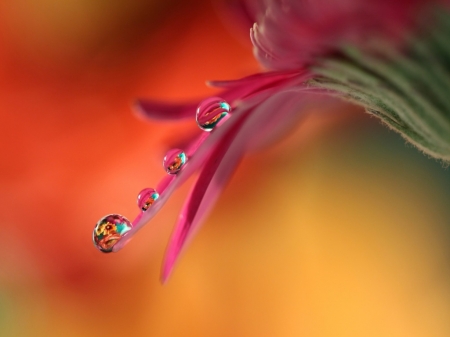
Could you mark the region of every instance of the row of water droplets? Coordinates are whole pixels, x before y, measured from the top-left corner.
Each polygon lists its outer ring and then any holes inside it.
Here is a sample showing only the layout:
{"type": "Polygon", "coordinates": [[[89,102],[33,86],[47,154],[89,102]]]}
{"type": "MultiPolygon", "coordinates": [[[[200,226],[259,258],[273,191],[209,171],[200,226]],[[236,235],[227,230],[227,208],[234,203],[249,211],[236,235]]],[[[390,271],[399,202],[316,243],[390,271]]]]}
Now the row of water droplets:
{"type": "MultiPolygon", "coordinates": [[[[101,218],[97,223],[93,232],[93,241],[96,248],[103,252],[107,253],[112,252],[113,248],[133,227],[132,223],[125,217],[119,214],[110,214],[101,218]]],[[[224,121],[231,111],[230,105],[223,99],[216,97],[211,97],[201,102],[196,111],[196,120],[197,124],[203,131],[210,132],[223,121],[224,121]]],[[[177,149],[171,149],[166,154],[163,160],[163,166],[167,174],[174,175],[181,171],[188,161],[188,156],[183,150],[177,149]]],[[[159,198],[159,194],[154,188],[145,188],[138,194],[137,201],[138,206],[141,212],[146,212],[159,198]]]]}

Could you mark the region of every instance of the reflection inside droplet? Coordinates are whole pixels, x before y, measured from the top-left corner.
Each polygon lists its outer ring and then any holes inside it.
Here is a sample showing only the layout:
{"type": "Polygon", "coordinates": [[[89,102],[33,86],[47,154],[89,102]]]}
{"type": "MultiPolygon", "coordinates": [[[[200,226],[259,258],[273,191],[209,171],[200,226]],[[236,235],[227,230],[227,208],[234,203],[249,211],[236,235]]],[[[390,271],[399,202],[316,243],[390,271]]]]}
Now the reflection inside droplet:
{"type": "Polygon", "coordinates": [[[163,166],[167,173],[171,174],[175,174],[181,170],[186,163],[187,161],[187,157],[184,151],[183,151],[179,149],[170,149],[166,154],[163,161],[163,166]]]}
{"type": "Polygon", "coordinates": [[[137,203],[139,207],[142,211],[147,211],[150,206],[159,198],[159,195],[154,188],[146,188],[141,191],[138,196],[137,203]]]}
{"type": "Polygon", "coordinates": [[[196,120],[199,127],[203,130],[208,132],[213,130],[223,118],[227,116],[231,109],[230,105],[222,99],[218,97],[213,97],[205,100],[200,103],[197,109],[196,116],[196,120]]]}
{"type": "Polygon", "coordinates": [[[94,244],[96,248],[103,252],[107,253],[111,252],[115,244],[132,228],[132,224],[128,219],[121,215],[117,214],[109,214],[100,219],[97,223],[94,229],[93,234],[93,238],[94,244]]]}

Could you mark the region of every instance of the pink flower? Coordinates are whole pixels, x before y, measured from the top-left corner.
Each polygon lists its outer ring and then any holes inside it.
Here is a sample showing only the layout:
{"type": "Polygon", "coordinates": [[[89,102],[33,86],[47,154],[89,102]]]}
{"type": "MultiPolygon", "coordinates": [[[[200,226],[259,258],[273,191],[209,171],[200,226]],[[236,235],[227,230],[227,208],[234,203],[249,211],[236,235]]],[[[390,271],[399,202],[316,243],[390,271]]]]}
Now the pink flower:
{"type": "MultiPolygon", "coordinates": [[[[254,15],[257,19],[251,30],[251,37],[254,47],[254,54],[261,64],[270,69],[295,69],[303,66],[307,63],[314,63],[317,57],[334,51],[342,44],[365,45],[368,39],[381,37],[398,43],[402,41],[407,33],[415,23],[414,20],[425,1],[421,0],[380,0],[376,1],[346,0],[286,1],[270,0],[264,2],[264,6],[259,8],[254,15]]],[[[248,4],[256,1],[247,0],[248,4]]]]}
{"type": "Polygon", "coordinates": [[[184,149],[170,151],[164,161],[168,174],[154,189],[145,189],[139,196],[140,214],[131,222],[124,219],[127,230],[110,250],[116,252],[158,212],[176,188],[198,170],[199,175],[181,212],[168,246],[162,273],[163,281],[167,280],[181,251],[193,236],[217,199],[240,160],[249,150],[278,137],[286,128],[299,121],[303,105],[308,101],[336,97],[359,104],[424,152],[444,161],[450,160],[450,100],[446,94],[450,78],[450,50],[443,37],[450,32],[448,14],[433,15],[427,2],[417,0],[379,1],[348,0],[344,1],[250,1],[240,2],[240,15],[246,20],[257,20],[250,32],[256,56],[261,63],[274,71],[253,75],[236,81],[210,82],[212,86],[224,88],[219,97],[213,97],[200,102],[176,105],[147,100],[138,100],[136,108],[145,119],[175,120],[195,117],[199,126],[199,135],[184,149]],[[412,30],[426,34],[426,38],[408,44],[407,38],[412,30]],[[431,30],[420,29],[430,16],[437,22],[431,30]]]}

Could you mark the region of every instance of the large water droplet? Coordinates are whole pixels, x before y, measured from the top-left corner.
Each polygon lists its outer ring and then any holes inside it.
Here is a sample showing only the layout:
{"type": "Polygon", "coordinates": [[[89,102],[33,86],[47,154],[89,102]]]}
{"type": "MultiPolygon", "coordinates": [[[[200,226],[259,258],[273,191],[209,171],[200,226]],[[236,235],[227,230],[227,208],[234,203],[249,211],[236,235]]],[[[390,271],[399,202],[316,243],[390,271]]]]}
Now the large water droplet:
{"type": "Polygon", "coordinates": [[[163,161],[163,166],[167,173],[171,174],[175,174],[181,170],[186,163],[187,162],[187,158],[186,153],[179,149],[170,149],[166,154],[163,161]]]}
{"type": "Polygon", "coordinates": [[[196,119],[197,123],[202,130],[207,131],[212,131],[223,118],[227,116],[231,109],[230,105],[222,99],[218,97],[213,97],[203,100],[199,105],[197,109],[196,115],[196,119]]]}
{"type": "Polygon", "coordinates": [[[143,212],[147,211],[150,206],[159,198],[159,194],[158,193],[155,189],[151,188],[146,188],[141,191],[138,196],[137,203],[139,207],[143,212]]]}
{"type": "Polygon", "coordinates": [[[132,228],[132,224],[128,219],[121,215],[117,214],[109,214],[100,219],[97,223],[94,229],[93,233],[93,237],[94,245],[101,251],[107,253],[111,252],[115,244],[132,228]]]}

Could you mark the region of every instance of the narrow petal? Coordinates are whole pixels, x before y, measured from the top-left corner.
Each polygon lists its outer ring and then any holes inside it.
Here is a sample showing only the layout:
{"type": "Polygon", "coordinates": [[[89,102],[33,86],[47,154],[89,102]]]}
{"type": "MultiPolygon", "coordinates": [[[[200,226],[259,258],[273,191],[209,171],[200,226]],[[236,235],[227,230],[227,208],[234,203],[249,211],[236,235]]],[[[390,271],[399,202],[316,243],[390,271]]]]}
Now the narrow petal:
{"type": "Polygon", "coordinates": [[[289,78],[293,76],[297,75],[303,71],[299,70],[296,70],[294,71],[279,71],[265,72],[251,75],[240,79],[234,80],[208,81],[207,84],[214,87],[219,87],[226,88],[240,86],[249,86],[253,89],[263,86],[270,83],[289,78]]]}
{"type": "Polygon", "coordinates": [[[307,116],[305,112],[308,106],[320,106],[333,99],[323,96],[323,95],[319,97],[317,94],[306,93],[303,85],[298,87],[293,87],[289,90],[286,90],[285,98],[279,102],[279,106],[276,108],[277,113],[272,115],[265,125],[253,136],[248,145],[248,151],[258,151],[267,147],[275,143],[286,136],[292,130],[298,127],[298,126],[307,116]],[[318,103],[318,99],[320,99],[321,103],[318,103]]]}
{"type": "Polygon", "coordinates": [[[179,217],[178,222],[175,228],[167,250],[165,260],[162,271],[162,281],[166,282],[180,253],[188,238],[188,234],[191,238],[194,231],[198,225],[204,218],[215,203],[222,191],[226,183],[242,157],[244,149],[242,146],[230,156],[230,145],[238,132],[240,126],[238,123],[221,141],[210,158],[206,161],[203,169],[187,200],[179,217]]]}
{"type": "Polygon", "coordinates": [[[214,155],[205,162],[205,166],[184,207],[170,240],[162,270],[162,281],[166,282],[182,250],[198,229],[207,214],[213,206],[238,163],[250,145],[255,130],[259,130],[278,116],[273,112],[284,104],[291,109],[295,109],[294,100],[299,94],[289,90],[275,93],[265,101],[253,109],[247,118],[245,117],[222,138],[221,142],[214,151],[214,155]]]}
{"type": "Polygon", "coordinates": [[[140,99],[135,102],[134,107],[137,114],[142,117],[146,118],[150,118],[156,120],[175,120],[179,119],[192,118],[194,112],[197,106],[197,103],[171,104],[159,101],[144,99],[140,99]]]}
{"type": "Polygon", "coordinates": [[[276,90],[283,90],[283,88],[290,86],[294,86],[305,82],[312,77],[312,73],[310,71],[303,69],[299,69],[294,71],[282,71],[262,73],[249,76],[238,80],[228,81],[212,81],[208,82],[211,86],[224,87],[228,89],[221,93],[220,96],[230,102],[234,102],[234,105],[243,100],[247,100],[251,97],[258,97],[262,103],[266,98],[264,93],[271,93],[276,90]],[[232,97],[239,97],[239,100],[231,101],[232,97]]]}
{"type": "Polygon", "coordinates": [[[186,151],[190,157],[194,152],[196,152],[185,166],[182,171],[175,175],[167,175],[160,181],[155,190],[160,194],[158,200],[144,213],[139,213],[137,217],[132,221],[133,227],[127,234],[127,240],[120,241],[113,247],[113,252],[117,252],[122,249],[135,234],[158,213],[178,186],[182,185],[204,162],[207,158],[209,153],[207,148],[203,147],[201,150],[196,151],[203,143],[209,144],[209,149],[213,148],[214,139],[209,139],[211,135],[203,132],[196,140],[194,140],[186,151]]]}
{"type": "MultiPolygon", "coordinates": [[[[232,105],[237,99],[241,100],[259,91],[276,86],[281,85],[293,77],[298,77],[306,75],[306,70],[297,70],[293,71],[286,71],[270,72],[253,75],[238,80],[226,81],[208,81],[209,86],[225,88],[225,90],[217,94],[232,105]]],[[[192,118],[199,101],[176,104],[153,100],[145,99],[140,99],[135,102],[134,107],[138,115],[146,119],[159,120],[178,120],[188,118],[192,118]]]]}
{"type": "MultiPolygon", "coordinates": [[[[241,120],[250,107],[241,108],[239,113],[234,113],[236,115],[219,128],[210,133],[203,132],[191,145],[186,151],[190,157],[188,162],[183,169],[177,175],[165,177],[160,183],[157,188],[159,196],[158,200],[145,212],[140,214],[132,221],[133,227],[127,234],[127,240],[120,241],[113,247],[113,252],[117,252],[122,249],[133,236],[147,223],[152,219],[167,201],[176,188],[182,184],[195,172],[204,165],[204,163],[224,135],[241,120]]],[[[253,100],[253,106],[259,102],[261,98],[258,100],[253,100]]],[[[266,98],[267,93],[261,97],[266,98]]]]}
{"type": "MultiPolygon", "coordinates": [[[[258,114],[262,115],[269,114],[276,118],[279,107],[274,106],[266,110],[270,105],[272,96],[276,97],[282,93],[304,90],[305,79],[309,78],[311,74],[303,73],[298,73],[297,76],[290,76],[274,85],[267,85],[267,87],[261,88],[244,100],[240,101],[235,101],[237,105],[232,118],[219,128],[210,133],[203,133],[187,147],[186,152],[189,158],[189,161],[182,171],[175,176],[166,177],[158,184],[156,189],[159,194],[159,199],[145,212],[140,214],[132,221],[133,227],[127,234],[127,240],[120,241],[114,246],[113,251],[116,252],[122,249],[133,236],[147,223],[151,220],[167,201],[172,193],[192,175],[197,170],[204,165],[204,163],[220,141],[236,124],[238,124],[248,111],[258,106],[258,110],[264,111],[264,113],[252,114],[252,119],[256,119],[253,125],[260,125],[261,129],[265,125],[264,120],[268,118],[267,116],[258,122],[259,118],[258,114]],[[279,93],[274,96],[275,91],[279,93]]],[[[247,137],[254,138],[254,130],[248,132],[247,137]]],[[[191,107],[190,115],[191,119],[195,109],[191,107]]],[[[280,101],[276,103],[280,106],[285,102],[280,101]]],[[[230,88],[228,92],[235,90],[235,88],[230,88]]],[[[163,107],[167,105],[159,104],[163,107]]],[[[266,134],[271,134],[270,130],[266,134]]]]}
{"type": "Polygon", "coordinates": [[[250,38],[252,43],[254,47],[253,50],[255,58],[264,66],[270,69],[270,65],[279,61],[270,49],[266,47],[265,43],[263,39],[259,33],[259,27],[256,22],[250,30],[250,38]]]}

